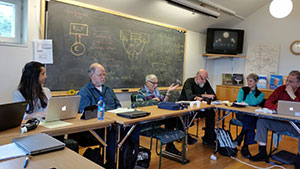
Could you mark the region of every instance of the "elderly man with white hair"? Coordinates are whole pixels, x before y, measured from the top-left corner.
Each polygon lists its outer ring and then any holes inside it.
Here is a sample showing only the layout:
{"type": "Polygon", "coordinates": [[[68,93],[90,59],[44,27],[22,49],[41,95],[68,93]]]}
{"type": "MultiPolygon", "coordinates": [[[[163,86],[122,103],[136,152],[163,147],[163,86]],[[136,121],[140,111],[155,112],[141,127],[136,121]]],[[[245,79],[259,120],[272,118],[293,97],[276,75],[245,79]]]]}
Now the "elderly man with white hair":
{"type": "MultiPolygon", "coordinates": [[[[158,80],[157,76],[153,74],[148,74],[150,75],[146,75],[145,80],[145,85],[141,88],[140,89],[137,96],[137,101],[146,101],[151,100],[155,102],[156,104],[159,102],[168,101],[170,94],[171,91],[176,90],[176,89],[179,85],[180,84],[175,85],[172,83],[168,88],[165,96],[161,95],[160,92],[157,87],[158,85],[158,80]]],[[[171,129],[173,130],[176,126],[176,118],[172,118],[162,121],[162,124],[166,125],[165,126],[165,128],[171,129]]],[[[179,155],[181,155],[180,151],[176,149],[175,145],[172,143],[168,143],[166,146],[166,151],[179,155]]]]}
{"type": "MultiPolygon", "coordinates": [[[[199,69],[199,70],[196,74],[196,76],[192,78],[188,78],[185,82],[180,96],[178,100],[189,101],[199,100],[200,101],[208,99],[211,100],[216,100],[216,95],[209,82],[208,81],[208,74],[206,70],[204,69],[199,69]]],[[[214,148],[215,146],[215,134],[214,130],[215,122],[215,111],[212,109],[208,109],[202,112],[199,112],[198,117],[205,117],[205,134],[202,138],[202,143],[206,144],[214,148]]],[[[190,136],[189,140],[195,139],[190,136]]]]}

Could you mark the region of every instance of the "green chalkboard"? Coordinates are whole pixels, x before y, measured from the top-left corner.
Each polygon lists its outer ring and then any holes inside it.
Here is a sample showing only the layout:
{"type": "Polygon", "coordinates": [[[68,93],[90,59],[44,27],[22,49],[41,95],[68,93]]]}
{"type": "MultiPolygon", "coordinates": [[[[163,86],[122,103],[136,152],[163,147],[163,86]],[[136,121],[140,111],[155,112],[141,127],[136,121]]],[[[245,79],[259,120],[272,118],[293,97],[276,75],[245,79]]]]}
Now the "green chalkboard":
{"type": "Polygon", "coordinates": [[[182,81],[183,75],[184,52],[185,42],[185,33],[175,29],[105,12],[99,10],[51,0],[47,5],[47,16],[46,39],[53,39],[53,50],[54,64],[50,64],[46,66],[48,79],[44,85],[55,91],[59,91],[73,89],[80,89],[84,84],[89,83],[88,68],[91,63],[97,62],[102,64],[106,70],[106,84],[114,88],[140,88],[144,83],[145,75],[152,73],[157,75],[159,80],[159,86],[169,86],[171,82],[182,81]]]}

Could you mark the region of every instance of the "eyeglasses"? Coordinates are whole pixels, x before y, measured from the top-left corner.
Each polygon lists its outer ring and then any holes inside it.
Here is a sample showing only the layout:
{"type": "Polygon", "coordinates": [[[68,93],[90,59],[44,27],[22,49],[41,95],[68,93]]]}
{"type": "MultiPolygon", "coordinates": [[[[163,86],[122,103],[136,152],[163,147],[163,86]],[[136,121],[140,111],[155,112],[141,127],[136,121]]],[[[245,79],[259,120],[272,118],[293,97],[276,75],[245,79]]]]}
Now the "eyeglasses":
{"type": "Polygon", "coordinates": [[[158,83],[159,82],[155,82],[148,80],[148,81],[154,85],[157,85],[158,83]]]}

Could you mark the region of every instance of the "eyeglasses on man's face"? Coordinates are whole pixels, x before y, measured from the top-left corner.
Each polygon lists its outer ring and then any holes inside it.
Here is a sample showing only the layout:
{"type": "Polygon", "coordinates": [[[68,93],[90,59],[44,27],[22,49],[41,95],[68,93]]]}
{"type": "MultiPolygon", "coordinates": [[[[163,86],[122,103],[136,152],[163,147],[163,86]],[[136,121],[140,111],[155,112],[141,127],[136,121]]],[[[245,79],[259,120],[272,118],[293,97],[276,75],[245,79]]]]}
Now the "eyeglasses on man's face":
{"type": "Polygon", "coordinates": [[[158,85],[158,82],[155,82],[148,80],[150,83],[154,85],[158,85]]]}

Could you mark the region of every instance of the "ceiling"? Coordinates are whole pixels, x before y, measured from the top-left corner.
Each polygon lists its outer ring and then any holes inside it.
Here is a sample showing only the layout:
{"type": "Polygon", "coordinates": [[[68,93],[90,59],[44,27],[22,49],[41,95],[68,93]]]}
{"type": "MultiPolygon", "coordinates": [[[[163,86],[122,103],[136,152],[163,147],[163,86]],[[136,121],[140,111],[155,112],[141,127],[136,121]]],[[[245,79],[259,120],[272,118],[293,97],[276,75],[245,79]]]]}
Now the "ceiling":
{"type": "MultiPolygon", "coordinates": [[[[208,27],[218,27],[229,28],[244,20],[239,18],[221,11],[220,12],[220,17],[216,18],[193,12],[173,5],[168,3],[164,0],[75,0],[81,2],[99,6],[105,8],[135,16],[162,23],[190,30],[197,32],[205,33],[208,27]]],[[[259,9],[272,1],[270,0],[208,0],[229,9],[234,11],[240,16],[246,18],[259,9]]],[[[189,0],[196,2],[200,4],[197,0],[189,0]]]]}

